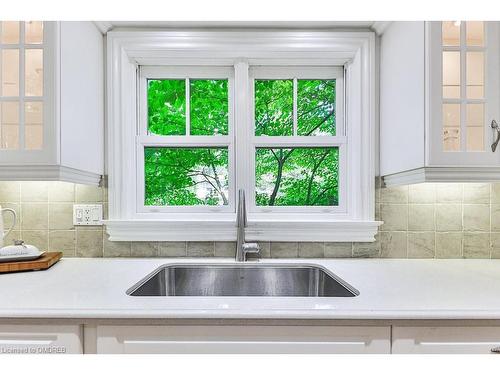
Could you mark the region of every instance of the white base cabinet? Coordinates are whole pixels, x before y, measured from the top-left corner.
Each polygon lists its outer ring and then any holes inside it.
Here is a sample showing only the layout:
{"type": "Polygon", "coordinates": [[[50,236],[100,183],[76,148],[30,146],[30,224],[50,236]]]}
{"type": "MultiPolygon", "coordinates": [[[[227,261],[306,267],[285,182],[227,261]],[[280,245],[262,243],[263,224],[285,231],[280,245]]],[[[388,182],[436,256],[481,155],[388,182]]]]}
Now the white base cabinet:
{"type": "Polygon", "coordinates": [[[97,326],[97,354],[167,354],[188,353],[199,354],[203,353],[212,354],[322,354],[389,354],[391,345],[390,338],[390,327],[318,326],[231,326],[97,326]]]}
{"type": "Polygon", "coordinates": [[[82,354],[83,352],[81,329],[81,325],[0,325],[0,354],[82,354]]]}
{"type": "Polygon", "coordinates": [[[492,349],[500,350],[500,327],[411,327],[403,327],[393,326],[392,353],[395,354],[488,354],[493,353],[492,349]]]}

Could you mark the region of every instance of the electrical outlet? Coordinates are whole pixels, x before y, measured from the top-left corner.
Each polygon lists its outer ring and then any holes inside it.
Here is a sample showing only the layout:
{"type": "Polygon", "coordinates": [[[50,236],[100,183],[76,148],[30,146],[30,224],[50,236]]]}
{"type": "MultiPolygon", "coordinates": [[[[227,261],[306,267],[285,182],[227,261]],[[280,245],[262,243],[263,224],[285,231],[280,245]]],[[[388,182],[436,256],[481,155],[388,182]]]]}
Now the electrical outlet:
{"type": "Polygon", "coordinates": [[[73,207],[73,224],[76,226],[89,226],[102,225],[103,213],[103,208],[102,204],[74,204],[73,207]]]}

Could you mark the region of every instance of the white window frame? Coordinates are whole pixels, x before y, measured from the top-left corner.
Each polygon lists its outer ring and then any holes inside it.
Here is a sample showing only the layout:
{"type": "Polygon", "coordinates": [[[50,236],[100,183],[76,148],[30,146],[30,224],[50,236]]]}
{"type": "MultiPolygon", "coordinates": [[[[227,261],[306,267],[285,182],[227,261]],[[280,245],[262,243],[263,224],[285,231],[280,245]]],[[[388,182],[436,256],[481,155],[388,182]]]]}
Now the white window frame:
{"type": "Polygon", "coordinates": [[[136,181],[137,189],[137,213],[182,213],[189,212],[196,213],[205,212],[210,213],[235,212],[235,189],[234,126],[234,110],[233,106],[234,90],[234,67],[206,66],[187,67],[175,66],[141,66],[139,70],[139,128],[137,138],[137,177],[136,181]],[[228,194],[229,204],[224,206],[204,206],[200,205],[186,206],[145,206],[144,147],[188,148],[193,147],[218,147],[228,148],[228,194]],[[193,136],[189,134],[190,127],[189,104],[189,91],[186,92],[186,135],[174,136],[148,135],[147,81],[151,79],[185,79],[187,89],[189,79],[228,79],[228,135],[206,136],[193,136]]]}
{"type": "MultiPolygon", "coordinates": [[[[246,239],[274,241],[373,241],[380,222],[374,220],[375,144],[375,37],[373,32],[287,31],[113,31],[107,34],[108,112],[109,219],[105,222],[111,241],[182,241],[186,240],[231,241],[236,239],[236,214],[233,206],[225,212],[194,212],[187,210],[172,212],[161,210],[154,212],[140,212],[137,202],[141,195],[137,188],[137,156],[140,142],[151,142],[163,145],[166,137],[148,140],[137,136],[141,115],[137,104],[141,90],[141,78],[137,79],[139,67],[154,66],[184,66],[188,68],[203,65],[208,71],[218,66],[234,66],[234,146],[238,151],[234,165],[240,166],[235,172],[235,186],[253,186],[253,181],[248,181],[248,171],[252,171],[253,148],[261,142],[273,142],[253,136],[252,102],[250,66],[265,66],[266,73],[292,71],[294,66],[321,67],[344,66],[345,92],[345,135],[332,137],[307,137],[307,142],[326,143],[330,146],[343,145],[345,180],[343,206],[334,209],[301,207],[302,212],[293,215],[287,207],[273,207],[271,212],[258,212],[260,208],[250,206],[246,239]]],[[[279,141],[304,145],[300,137],[296,139],[279,141]]],[[[194,142],[207,140],[192,136],[194,142]]],[[[177,142],[170,135],[168,142],[177,142]]]]}
{"type": "Polygon", "coordinates": [[[331,218],[333,214],[345,214],[347,210],[347,196],[346,192],[347,178],[347,161],[346,157],[347,147],[347,137],[345,137],[344,110],[344,68],[339,66],[292,66],[261,66],[249,66],[250,102],[250,113],[251,119],[248,123],[249,127],[247,131],[250,149],[247,155],[248,161],[244,160],[241,164],[250,166],[250,171],[241,186],[247,192],[248,198],[249,212],[255,213],[254,217],[264,219],[272,213],[275,218],[280,214],[288,216],[294,213],[308,214],[311,218],[314,213],[314,219],[331,218]],[[255,172],[255,157],[257,148],[266,148],[270,147],[339,147],[339,206],[257,206],[254,198],[256,189],[255,172]],[[301,79],[336,79],[336,136],[296,136],[297,126],[297,101],[296,82],[301,79]],[[294,136],[255,136],[255,103],[254,82],[259,79],[294,79],[294,100],[293,109],[294,113],[293,126],[294,136]]]}

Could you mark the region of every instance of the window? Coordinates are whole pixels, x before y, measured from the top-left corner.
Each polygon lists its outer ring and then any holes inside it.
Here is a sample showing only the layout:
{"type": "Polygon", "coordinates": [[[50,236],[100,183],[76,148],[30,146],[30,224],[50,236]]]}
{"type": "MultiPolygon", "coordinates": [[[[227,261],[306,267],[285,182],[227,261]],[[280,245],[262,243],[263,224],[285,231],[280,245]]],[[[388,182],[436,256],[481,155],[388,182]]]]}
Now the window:
{"type": "Polygon", "coordinates": [[[374,221],[374,190],[375,170],[373,33],[291,32],[134,32],[130,34],[114,31],[108,33],[109,89],[109,219],[106,223],[111,240],[209,240],[230,241],[236,238],[236,194],[239,189],[246,190],[248,219],[247,238],[254,240],[317,241],[373,241],[379,222],[374,221]]]}

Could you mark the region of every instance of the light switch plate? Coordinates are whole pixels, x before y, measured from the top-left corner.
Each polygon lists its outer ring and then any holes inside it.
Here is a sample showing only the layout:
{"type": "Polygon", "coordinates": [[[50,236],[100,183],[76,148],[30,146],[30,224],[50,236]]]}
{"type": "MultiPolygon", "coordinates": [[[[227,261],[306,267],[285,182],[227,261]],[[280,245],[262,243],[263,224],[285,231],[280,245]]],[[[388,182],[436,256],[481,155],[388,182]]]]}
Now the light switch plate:
{"type": "Polygon", "coordinates": [[[73,204],[73,225],[78,226],[89,226],[102,225],[103,215],[103,208],[102,204],[73,204]]]}

